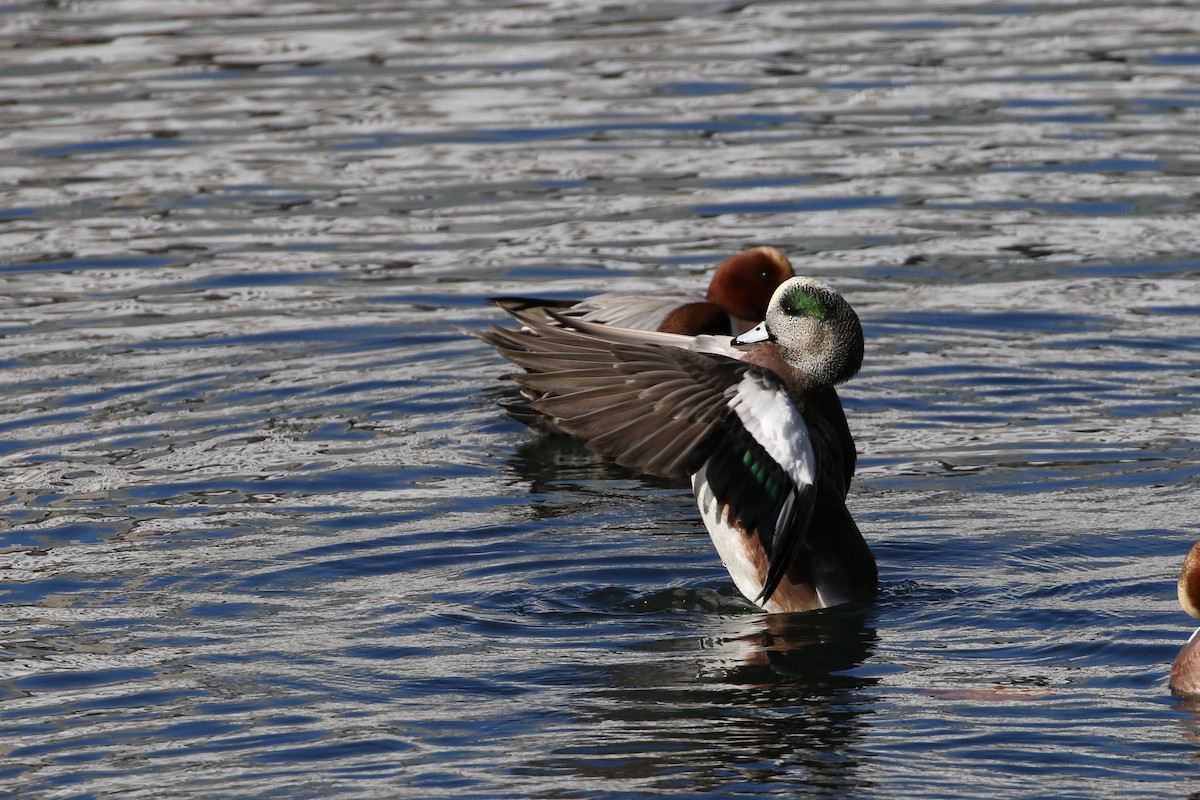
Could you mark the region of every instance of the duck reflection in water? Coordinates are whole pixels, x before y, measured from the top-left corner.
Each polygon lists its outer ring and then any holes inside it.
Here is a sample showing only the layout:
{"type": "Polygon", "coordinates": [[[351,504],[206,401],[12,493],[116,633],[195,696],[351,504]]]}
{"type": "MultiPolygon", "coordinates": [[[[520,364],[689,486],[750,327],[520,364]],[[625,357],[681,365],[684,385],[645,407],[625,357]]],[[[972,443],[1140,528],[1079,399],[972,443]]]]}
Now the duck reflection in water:
{"type": "MultiPolygon", "coordinates": [[[[1179,652],[1172,666],[1169,683],[1171,691],[1177,695],[1188,697],[1200,697],[1200,628],[1198,628],[1179,652]]],[[[1192,546],[1185,559],[1178,579],[1177,588],[1178,600],[1183,609],[1192,617],[1200,619],[1200,541],[1192,546]]]]}
{"type": "Polygon", "coordinates": [[[809,796],[813,786],[830,786],[863,788],[868,776],[858,774],[863,761],[853,755],[863,743],[878,701],[869,689],[877,680],[855,671],[872,654],[877,635],[867,621],[874,610],[869,605],[846,605],[805,614],[735,614],[727,616],[697,615],[687,634],[635,644],[636,656],[611,658],[601,665],[578,664],[571,682],[596,687],[574,695],[566,712],[580,719],[589,738],[569,742],[532,767],[611,781],[651,778],[667,782],[676,774],[686,774],[687,784],[673,787],[684,794],[727,796],[748,781],[773,786],[773,796],[809,796]]]}
{"type": "Polygon", "coordinates": [[[807,695],[863,688],[875,680],[853,675],[850,671],[859,666],[871,656],[877,639],[876,631],[868,623],[869,605],[851,604],[808,614],[766,615],[741,615],[720,618],[721,629],[701,642],[706,654],[702,676],[710,680],[719,678],[731,684],[790,692],[800,689],[807,695]]]}

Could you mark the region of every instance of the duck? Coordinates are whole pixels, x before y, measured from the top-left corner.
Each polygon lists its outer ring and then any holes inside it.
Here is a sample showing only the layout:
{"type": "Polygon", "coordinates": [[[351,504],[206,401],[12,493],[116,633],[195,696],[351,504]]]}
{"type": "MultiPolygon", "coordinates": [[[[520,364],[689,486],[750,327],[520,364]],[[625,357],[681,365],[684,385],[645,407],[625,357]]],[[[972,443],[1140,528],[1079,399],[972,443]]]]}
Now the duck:
{"type": "Polygon", "coordinates": [[[674,292],[631,293],[621,292],[602,293],[577,301],[566,301],[513,297],[492,299],[494,303],[507,310],[527,313],[538,312],[547,320],[549,310],[569,318],[627,328],[688,335],[722,334],[732,336],[746,331],[761,322],[776,288],[794,275],[793,267],[785,255],[775,247],[759,246],[738,252],[724,260],[717,268],[704,295],[674,292]]]}
{"type": "Polygon", "coordinates": [[[525,372],[509,375],[530,398],[528,412],[552,419],[555,426],[625,467],[691,486],[706,529],[735,586],[747,599],[768,613],[804,612],[873,598],[878,592],[877,562],[845,504],[855,463],[854,445],[836,388],[859,372],[865,350],[861,322],[849,303],[829,285],[808,277],[791,277],[776,287],[761,322],[737,336],[680,334],[625,328],[547,310],[548,317],[505,307],[521,327],[514,330],[494,324],[476,335],[525,372]]]}
{"type": "MultiPolygon", "coordinates": [[[[1172,692],[1180,696],[1193,696],[1200,695],[1200,628],[1197,628],[1175,658],[1170,673],[1169,685],[1172,692]]],[[[1200,619],[1200,542],[1196,542],[1185,557],[1177,583],[1177,594],[1179,602],[1184,611],[1194,618],[1200,619]]]]}

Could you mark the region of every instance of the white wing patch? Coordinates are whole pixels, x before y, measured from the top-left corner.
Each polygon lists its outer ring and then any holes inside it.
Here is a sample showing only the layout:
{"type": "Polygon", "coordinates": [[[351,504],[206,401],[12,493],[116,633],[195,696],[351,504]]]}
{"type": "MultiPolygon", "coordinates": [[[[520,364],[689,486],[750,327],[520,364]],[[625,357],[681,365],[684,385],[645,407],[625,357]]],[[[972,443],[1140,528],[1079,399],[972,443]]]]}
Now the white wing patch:
{"type": "Polygon", "coordinates": [[[771,458],[785,470],[799,488],[814,485],[816,465],[808,428],[801,414],[784,391],[762,381],[751,372],[747,372],[739,384],[729,388],[725,393],[730,396],[729,404],[747,431],[766,451],[771,458]]]}
{"type": "MultiPolygon", "coordinates": [[[[781,467],[800,489],[814,484],[816,465],[808,428],[801,414],[784,391],[747,373],[740,383],[727,389],[728,402],[747,431],[781,467]]],[[[748,537],[729,520],[728,509],[718,502],[708,482],[706,465],[692,476],[692,484],[702,518],[721,559],[738,589],[748,599],[755,600],[762,593],[764,574],[753,560],[748,537]]],[[[774,530],[776,541],[781,534],[778,526],[785,523],[795,497],[790,491],[774,530]]],[[[772,611],[771,600],[759,605],[772,611]]]]}
{"type": "Polygon", "coordinates": [[[716,499],[707,479],[707,465],[692,476],[693,489],[702,518],[720,558],[738,589],[744,596],[752,601],[760,595],[763,585],[759,569],[751,559],[751,553],[747,546],[747,536],[730,523],[725,509],[716,499]]]}

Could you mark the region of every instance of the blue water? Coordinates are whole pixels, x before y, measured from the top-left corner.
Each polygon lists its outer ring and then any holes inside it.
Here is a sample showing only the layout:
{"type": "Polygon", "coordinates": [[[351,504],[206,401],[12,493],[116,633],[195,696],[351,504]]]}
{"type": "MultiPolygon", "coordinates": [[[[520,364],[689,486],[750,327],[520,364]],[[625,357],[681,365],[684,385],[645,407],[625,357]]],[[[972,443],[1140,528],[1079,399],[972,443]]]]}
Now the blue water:
{"type": "Polygon", "coordinates": [[[559,4],[241,4],[236,10],[22,3],[0,7],[5,33],[21,46],[0,51],[7,115],[0,147],[0,641],[0,795],[16,797],[965,797],[1181,797],[1200,790],[1200,708],[1168,694],[1166,670],[1192,626],[1174,599],[1176,570],[1200,531],[1193,505],[1200,464],[1200,207],[1196,202],[1194,9],[1174,4],[1014,4],[654,3],[583,11],[559,4]],[[861,457],[849,505],[878,558],[883,591],[877,603],[784,617],[758,614],[732,589],[687,492],[604,462],[572,442],[541,440],[502,413],[507,365],[466,333],[499,318],[485,298],[700,286],[725,255],[758,243],[779,246],[801,272],[832,282],[860,312],[868,340],[865,368],[842,394],[861,457]]]}

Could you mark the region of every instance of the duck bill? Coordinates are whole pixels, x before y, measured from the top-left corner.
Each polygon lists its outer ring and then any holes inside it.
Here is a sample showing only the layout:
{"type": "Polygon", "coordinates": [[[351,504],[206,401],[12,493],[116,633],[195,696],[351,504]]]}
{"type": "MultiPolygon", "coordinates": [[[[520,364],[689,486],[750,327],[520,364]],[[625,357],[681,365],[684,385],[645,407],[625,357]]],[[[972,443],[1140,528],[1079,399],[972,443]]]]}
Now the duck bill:
{"type": "Polygon", "coordinates": [[[753,328],[733,338],[731,343],[736,347],[749,347],[758,343],[774,341],[776,339],[767,328],[765,321],[760,323],[753,328]]]}

